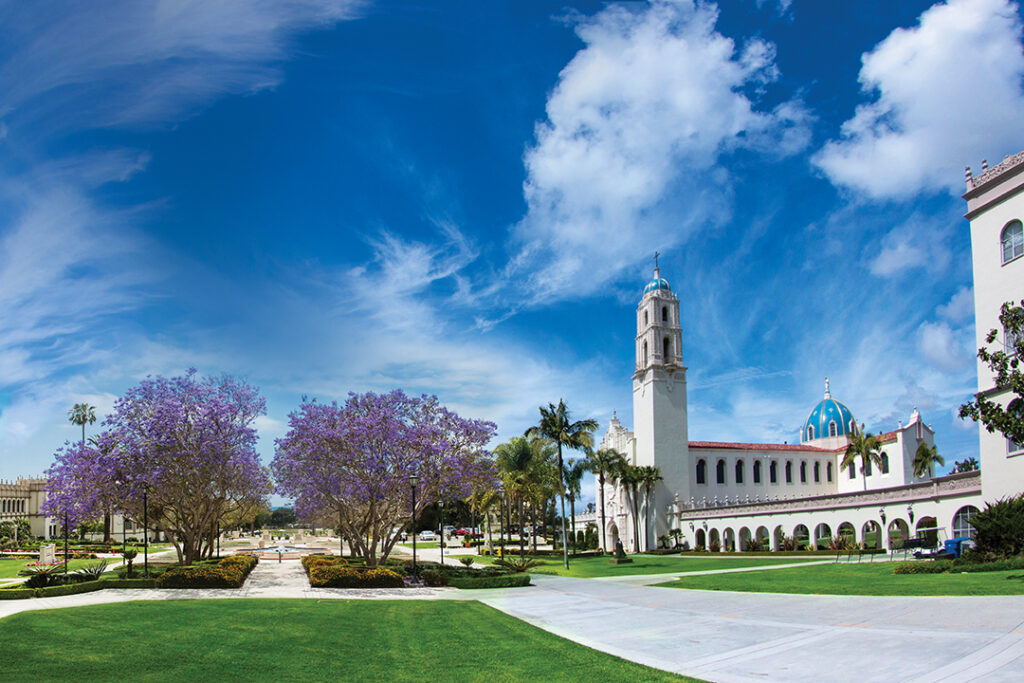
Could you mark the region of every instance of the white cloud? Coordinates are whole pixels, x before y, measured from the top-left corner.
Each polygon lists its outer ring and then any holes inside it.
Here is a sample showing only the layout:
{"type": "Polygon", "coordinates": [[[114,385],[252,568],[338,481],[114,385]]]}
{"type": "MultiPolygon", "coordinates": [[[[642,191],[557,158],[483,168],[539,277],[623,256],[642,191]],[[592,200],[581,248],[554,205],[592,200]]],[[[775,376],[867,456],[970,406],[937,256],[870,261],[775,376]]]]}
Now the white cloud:
{"type": "Polygon", "coordinates": [[[937,311],[939,315],[948,319],[954,323],[962,323],[972,319],[974,314],[974,301],[973,288],[966,286],[959,289],[951,298],[949,302],[938,307],[937,311]]]}
{"type": "Polygon", "coordinates": [[[953,0],[933,6],[921,15],[918,25],[908,29],[898,28],[862,58],[861,87],[874,101],[858,106],[853,117],[843,124],[840,139],[828,142],[813,159],[834,184],[845,186],[875,198],[901,197],[924,191],[963,192],[963,166],[987,151],[994,156],[1019,151],[1024,131],[1022,79],[1024,72],[1024,52],[1020,43],[1022,29],[1016,5],[1004,0],[953,0]]]}
{"type": "Polygon", "coordinates": [[[546,106],[547,119],[536,126],[536,142],[525,154],[527,177],[524,187],[529,212],[513,232],[520,249],[511,269],[530,273],[529,288],[536,299],[590,293],[655,251],[678,245],[697,227],[728,220],[729,175],[717,162],[720,156],[742,148],[780,155],[792,154],[808,144],[808,114],[798,101],[786,102],[769,111],[758,111],[746,91],[755,91],[778,76],[773,45],[755,38],[742,47],[714,30],[718,11],[713,5],[657,0],[641,11],[612,5],[591,18],[580,19],[575,29],[585,45],[563,70],[546,106]]]}
{"type": "Polygon", "coordinates": [[[914,269],[926,267],[933,273],[943,272],[950,263],[952,256],[945,234],[949,232],[944,221],[936,220],[915,213],[907,220],[889,231],[882,239],[881,250],[869,258],[868,268],[872,274],[879,277],[893,277],[905,274],[914,269]]]}
{"type": "Polygon", "coordinates": [[[947,323],[941,321],[933,323],[925,322],[918,328],[918,348],[925,359],[937,368],[952,373],[962,371],[971,366],[971,357],[964,343],[964,335],[961,329],[954,331],[947,323]]]}

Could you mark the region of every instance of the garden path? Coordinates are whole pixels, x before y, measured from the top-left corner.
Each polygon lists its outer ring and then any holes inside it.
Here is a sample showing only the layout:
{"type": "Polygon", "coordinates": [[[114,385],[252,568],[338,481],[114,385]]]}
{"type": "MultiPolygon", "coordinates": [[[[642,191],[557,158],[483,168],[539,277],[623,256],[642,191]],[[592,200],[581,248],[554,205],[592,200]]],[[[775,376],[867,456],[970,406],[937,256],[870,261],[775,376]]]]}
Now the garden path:
{"type": "Polygon", "coordinates": [[[978,597],[881,597],[759,594],[653,588],[606,581],[534,575],[534,590],[510,590],[479,597],[480,601],[560,636],[628,660],[706,680],[730,682],[851,680],[865,683],[897,681],[1020,681],[1024,665],[1024,596],[978,597]]]}

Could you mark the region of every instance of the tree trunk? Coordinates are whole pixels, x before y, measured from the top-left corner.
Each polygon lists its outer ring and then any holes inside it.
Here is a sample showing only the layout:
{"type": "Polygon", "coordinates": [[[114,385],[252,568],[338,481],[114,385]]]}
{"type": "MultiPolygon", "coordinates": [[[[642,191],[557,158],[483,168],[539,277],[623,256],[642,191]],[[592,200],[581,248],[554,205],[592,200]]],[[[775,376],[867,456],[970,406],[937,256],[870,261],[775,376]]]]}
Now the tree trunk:
{"type": "Polygon", "coordinates": [[[537,528],[536,505],[532,501],[530,507],[531,511],[532,527],[531,531],[532,539],[532,545],[534,553],[536,554],[537,548],[537,528]]]}
{"type": "Polygon", "coordinates": [[[104,520],[103,543],[111,543],[111,531],[112,521],[110,513],[108,509],[104,514],[104,520]]]}
{"type": "Polygon", "coordinates": [[[563,548],[563,560],[565,569],[569,570],[568,553],[568,548],[566,544],[566,535],[565,502],[565,497],[563,473],[564,466],[561,441],[558,444],[558,467],[559,495],[561,507],[561,532],[563,548]]]}
{"type": "Polygon", "coordinates": [[[518,514],[518,530],[520,550],[520,559],[523,560],[525,552],[525,540],[523,536],[523,501],[520,499],[517,506],[518,514]]]}
{"type": "Polygon", "coordinates": [[[605,502],[605,492],[604,490],[605,482],[603,470],[599,472],[599,487],[601,511],[601,535],[602,549],[604,552],[608,552],[607,546],[606,531],[605,502]]]}
{"type": "Polygon", "coordinates": [[[576,544],[575,521],[575,514],[574,510],[575,496],[570,497],[571,528],[572,540],[572,544],[573,554],[576,555],[576,544]]]}

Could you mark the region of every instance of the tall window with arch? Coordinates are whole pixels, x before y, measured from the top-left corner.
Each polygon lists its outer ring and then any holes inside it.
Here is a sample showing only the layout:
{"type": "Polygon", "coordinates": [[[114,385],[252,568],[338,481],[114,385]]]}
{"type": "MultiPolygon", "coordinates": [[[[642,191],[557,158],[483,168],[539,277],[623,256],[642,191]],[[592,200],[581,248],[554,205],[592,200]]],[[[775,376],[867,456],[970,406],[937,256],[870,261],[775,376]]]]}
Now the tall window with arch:
{"type": "Polygon", "coordinates": [[[759,484],[762,482],[761,469],[761,462],[758,460],[756,460],[753,465],[753,484],[759,484]]]}
{"type": "Polygon", "coordinates": [[[777,473],[777,461],[773,460],[769,464],[769,476],[771,484],[777,484],[778,480],[777,473]]]}
{"type": "Polygon", "coordinates": [[[696,484],[701,485],[706,484],[707,478],[707,473],[706,471],[707,467],[705,459],[698,459],[696,466],[696,484]]]}
{"type": "Polygon", "coordinates": [[[851,462],[848,467],[849,479],[855,479],[856,475],[855,468],[855,464],[851,462]]]}
{"type": "Polygon", "coordinates": [[[803,460],[800,464],[800,477],[801,483],[806,484],[807,482],[807,462],[803,460]]]}
{"type": "Polygon", "coordinates": [[[648,311],[645,310],[643,313],[643,324],[645,327],[648,326],[649,322],[649,316],[648,311]]]}
{"type": "Polygon", "coordinates": [[[792,461],[787,461],[785,465],[785,478],[787,484],[793,483],[793,465],[792,461]]]}
{"type": "Polygon", "coordinates": [[[648,363],[648,346],[647,341],[644,341],[642,346],[643,350],[643,363],[645,367],[648,363]]]}
{"type": "Polygon", "coordinates": [[[833,480],[833,475],[832,462],[827,462],[826,465],[826,476],[827,482],[831,483],[833,480]]]}
{"type": "Polygon", "coordinates": [[[837,426],[835,420],[829,422],[829,437],[833,437],[837,436],[837,426]]]}
{"type": "Polygon", "coordinates": [[[815,437],[815,433],[813,425],[808,425],[807,430],[807,440],[813,440],[815,437]]]}
{"type": "Polygon", "coordinates": [[[1024,254],[1024,228],[1020,220],[1013,220],[1006,225],[1002,231],[1001,236],[1001,241],[1002,263],[1005,264],[1019,257],[1024,254]]]}
{"type": "Polygon", "coordinates": [[[663,359],[667,362],[671,355],[671,342],[669,337],[665,337],[663,340],[663,359]]]}
{"type": "Polygon", "coordinates": [[[726,464],[724,459],[719,459],[716,466],[716,480],[718,484],[726,484],[726,464]]]}
{"type": "Polygon", "coordinates": [[[881,458],[881,474],[889,474],[889,459],[888,454],[882,453],[881,458]]]}
{"type": "Polygon", "coordinates": [[[669,319],[668,314],[668,308],[667,306],[663,306],[661,311],[662,315],[662,321],[668,322],[669,319]]]}
{"type": "Polygon", "coordinates": [[[820,483],[820,462],[815,461],[813,469],[814,473],[814,483],[820,483]]]}
{"type": "Polygon", "coordinates": [[[735,466],[735,483],[740,484],[744,484],[744,461],[741,459],[737,459],[735,466]]]}

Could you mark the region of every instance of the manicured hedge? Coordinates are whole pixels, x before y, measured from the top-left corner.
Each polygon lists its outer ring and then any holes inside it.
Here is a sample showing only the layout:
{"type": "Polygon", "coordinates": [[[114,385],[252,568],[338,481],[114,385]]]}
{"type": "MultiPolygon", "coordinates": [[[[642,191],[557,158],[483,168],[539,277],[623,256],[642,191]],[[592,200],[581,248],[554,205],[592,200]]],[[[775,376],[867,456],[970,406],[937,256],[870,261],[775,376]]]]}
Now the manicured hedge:
{"type": "Polygon", "coordinates": [[[248,555],[235,555],[226,558],[212,566],[188,566],[172,567],[161,574],[156,580],[156,587],[161,588],[240,588],[251,571],[258,563],[258,558],[248,555]]]}
{"type": "Polygon", "coordinates": [[[364,569],[320,562],[310,564],[309,571],[310,586],[320,588],[324,587],[345,588],[396,588],[405,587],[404,578],[399,574],[391,570],[382,568],[364,569]]]}
{"type": "Polygon", "coordinates": [[[893,574],[928,574],[951,573],[970,573],[1000,571],[1024,569],[1024,557],[980,563],[963,563],[952,560],[920,561],[899,563],[893,570],[893,574]]]}
{"type": "Polygon", "coordinates": [[[318,555],[309,555],[301,558],[301,563],[308,575],[312,566],[320,565],[327,566],[349,566],[349,561],[340,556],[328,555],[318,555]]]}
{"type": "Polygon", "coordinates": [[[452,587],[463,589],[476,589],[499,588],[518,587],[529,586],[531,578],[530,575],[525,573],[515,573],[511,574],[473,577],[452,577],[448,579],[448,585],[452,587]]]}
{"type": "Polygon", "coordinates": [[[0,600],[13,599],[20,599],[31,598],[35,596],[35,589],[17,588],[11,589],[0,589],[0,600]]]}

